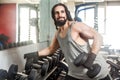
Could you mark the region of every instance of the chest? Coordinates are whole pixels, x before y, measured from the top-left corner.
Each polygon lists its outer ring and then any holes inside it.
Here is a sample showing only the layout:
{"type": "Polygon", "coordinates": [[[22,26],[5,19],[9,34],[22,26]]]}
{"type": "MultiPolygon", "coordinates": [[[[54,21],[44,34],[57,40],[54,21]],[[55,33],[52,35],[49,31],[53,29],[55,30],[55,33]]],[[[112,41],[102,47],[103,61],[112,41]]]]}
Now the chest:
{"type": "Polygon", "coordinates": [[[60,31],[59,35],[61,39],[62,37],[62,39],[66,38],[66,37],[69,33],[69,38],[70,36],[72,40],[73,40],[80,45],[85,45],[87,42],[87,40],[81,36],[81,34],[77,32],[73,29],[69,30],[67,29],[63,31],[60,31]]]}

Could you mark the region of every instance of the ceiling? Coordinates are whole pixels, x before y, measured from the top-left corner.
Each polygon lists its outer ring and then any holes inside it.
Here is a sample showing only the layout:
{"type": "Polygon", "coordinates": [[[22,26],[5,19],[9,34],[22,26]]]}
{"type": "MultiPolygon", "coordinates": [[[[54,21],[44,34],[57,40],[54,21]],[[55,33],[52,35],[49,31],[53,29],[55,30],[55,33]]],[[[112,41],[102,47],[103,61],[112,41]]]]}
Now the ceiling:
{"type": "MultiPolygon", "coordinates": [[[[0,3],[26,3],[35,4],[39,4],[40,0],[0,0],[0,3]]],[[[67,2],[71,2],[69,1],[78,2],[94,2],[97,1],[95,2],[108,1],[120,1],[120,0],[62,0],[60,1],[67,2]]]]}
{"type": "Polygon", "coordinates": [[[40,0],[0,0],[0,3],[26,3],[35,4],[39,4],[40,0]]]}

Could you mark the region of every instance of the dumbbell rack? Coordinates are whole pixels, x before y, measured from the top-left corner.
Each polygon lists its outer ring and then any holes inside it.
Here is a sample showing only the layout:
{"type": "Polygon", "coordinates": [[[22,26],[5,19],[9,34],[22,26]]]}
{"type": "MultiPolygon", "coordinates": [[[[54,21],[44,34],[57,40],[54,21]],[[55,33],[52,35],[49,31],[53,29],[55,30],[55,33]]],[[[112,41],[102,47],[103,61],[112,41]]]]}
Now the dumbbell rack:
{"type": "MultiPolygon", "coordinates": [[[[41,57],[35,61],[35,64],[33,60],[36,58],[31,58],[30,57],[28,58],[28,57],[26,58],[27,61],[26,61],[26,64],[25,64],[25,72],[27,75],[29,75],[29,70],[31,72],[32,69],[35,69],[38,70],[36,76],[39,76],[39,78],[36,77],[38,80],[53,80],[54,78],[59,78],[57,77],[61,73],[61,71],[63,71],[64,70],[65,72],[67,72],[66,70],[67,70],[66,65],[63,64],[64,60],[65,60],[64,55],[60,49],[56,50],[56,52],[51,55],[45,56],[43,57],[41,57]],[[29,65],[29,58],[30,58],[30,60],[32,60],[33,62],[31,63],[31,61],[30,61],[30,65],[29,65]],[[65,69],[61,65],[65,66],[65,69]],[[31,68],[30,68],[30,65],[31,65],[31,68]],[[57,71],[59,72],[57,73],[57,71]],[[29,65],[29,68],[28,65],[29,65]],[[53,76],[53,77],[50,77],[53,76]],[[47,67],[47,66],[49,66],[47,67]],[[55,77],[53,78],[53,77],[55,77]],[[27,64],[28,63],[28,64],[27,64]],[[52,78],[53,78],[53,79],[52,78]]],[[[31,53],[28,53],[29,56],[31,53]]],[[[30,56],[33,57],[33,56],[30,56]]],[[[24,56],[25,57],[25,56],[24,56]]]]}
{"type": "MultiPolygon", "coordinates": [[[[49,72],[46,76],[41,79],[41,80],[45,80],[55,71],[58,67],[57,66],[55,67],[50,71],[52,72],[49,72]]],[[[64,57],[61,61],[61,62],[65,60],[65,59],[64,57]]]]}

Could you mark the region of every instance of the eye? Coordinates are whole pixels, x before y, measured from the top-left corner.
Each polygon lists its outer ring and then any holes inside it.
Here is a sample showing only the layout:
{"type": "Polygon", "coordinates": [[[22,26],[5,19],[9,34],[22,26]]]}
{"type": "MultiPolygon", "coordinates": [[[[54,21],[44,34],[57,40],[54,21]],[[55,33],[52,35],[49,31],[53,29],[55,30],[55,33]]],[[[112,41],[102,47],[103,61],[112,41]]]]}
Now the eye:
{"type": "Polygon", "coordinates": [[[62,9],[61,13],[65,13],[64,9],[63,11],[62,9]]]}
{"type": "Polygon", "coordinates": [[[59,14],[59,12],[55,12],[55,16],[57,14],[59,14]]]}

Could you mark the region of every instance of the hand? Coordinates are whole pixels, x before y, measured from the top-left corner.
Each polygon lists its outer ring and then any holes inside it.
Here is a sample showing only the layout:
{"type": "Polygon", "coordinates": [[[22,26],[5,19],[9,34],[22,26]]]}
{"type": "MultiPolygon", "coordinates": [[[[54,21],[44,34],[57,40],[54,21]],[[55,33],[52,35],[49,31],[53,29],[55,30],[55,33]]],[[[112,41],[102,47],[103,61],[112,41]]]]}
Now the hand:
{"type": "Polygon", "coordinates": [[[24,58],[31,59],[29,58],[34,58],[38,59],[39,55],[38,57],[38,52],[34,52],[30,53],[24,54],[24,58]]]}
{"type": "Polygon", "coordinates": [[[95,60],[96,56],[96,54],[92,53],[88,53],[88,55],[87,59],[83,65],[83,66],[87,68],[91,68],[95,60]]]}
{"type": "Polygon", "coordinates": [[[76,59],[74,60],[74,64],[77,66],[83,66],[87,68],[90,68],[92,65],[96,57],[96,54],[92,53],[88,53],[85,52],[81,53],[76,57],[76,59]]]}

